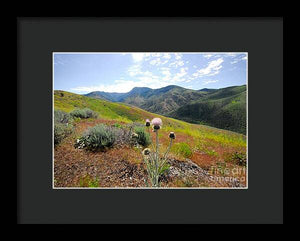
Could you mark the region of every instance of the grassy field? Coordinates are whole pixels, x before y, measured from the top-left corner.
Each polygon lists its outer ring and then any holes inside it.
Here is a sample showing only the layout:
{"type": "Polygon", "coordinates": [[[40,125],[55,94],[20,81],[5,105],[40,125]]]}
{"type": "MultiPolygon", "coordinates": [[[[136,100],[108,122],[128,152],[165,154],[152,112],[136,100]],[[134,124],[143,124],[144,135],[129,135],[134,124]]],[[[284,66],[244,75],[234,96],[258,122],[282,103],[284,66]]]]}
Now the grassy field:
{"type": "MultiPolygon", "coordinates": [[[[247,164],[240,165],[239,160],[245,160],[247,148],[245,135],[203,125],[189,123],[151,113],[138,108],[121,103],[116,103],[92,98],[63,91],[54,91],[54,109],[70,112],[77,108],[88,108],[98,113],[98,118],[94,119],[77,119],[74,123],[75,131],[55,147],[54,156],[54,186],[60,187],[144,187],[143,178],[145,174],[145,170],[143,166],[142,158],[137,150],[127,145],[113,147],[106,151],[96,153],[74,148],[74,144],[86,129],[100,123],[107,125],[117,125],[124,128],[133,123],[139,123],[144,124],[145,119],[151,119],[155,117],[161,118],[163,122],[163,126],[159,133],[160,147],[163,151],[167,148],[169,140],[168,135],[170,131],[176,132],[176,138],[173,146],[170,152],[170,157],[177,166],[182,162],[183,163],[191,161],[214,177],[219,177],[218,182],[210,181],[207,179],[196,178],[189,176],[179,175],[164,182],[162,186],[171,187],[230,187],[227,181],[223,181],[225,177],[238,177],[242,186],[246,186],[246,177],[245,168],[247,164]],[[124,170],[127,173],[120,175],[124,170]]],[[[154,133],[150,134],[154,137],[154,133]]]]}

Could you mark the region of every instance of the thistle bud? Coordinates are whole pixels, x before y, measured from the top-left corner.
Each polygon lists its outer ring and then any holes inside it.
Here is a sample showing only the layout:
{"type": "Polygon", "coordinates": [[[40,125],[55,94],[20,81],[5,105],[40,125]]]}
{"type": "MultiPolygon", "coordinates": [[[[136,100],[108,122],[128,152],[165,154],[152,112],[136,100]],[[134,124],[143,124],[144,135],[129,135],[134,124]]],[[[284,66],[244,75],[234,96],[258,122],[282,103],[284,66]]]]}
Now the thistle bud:
{"type": "Polygon", "coordinates": [[[175,133],[174,132],[170,132],[169,137],[169,138],[174,139],[175,139],[175,133]]]}
{"type": "Polygon", "coordinates": [[[158,125],[156,125],[152,127],[154,128],[152,129],[156,130],[160,129],[160,126],[158,125]]]}
{"type": "Polygon", "coordinates": [[[150,149],[149,148],[145,148],[143,151],[143,155],[149,155],[150,153],[150,149]]]}
{"type": "Polygon", "coordinates": [[[145,124],[147,127],[150,126],[150,120],[148,119],[146,119],[146,124],[145,124]]]}

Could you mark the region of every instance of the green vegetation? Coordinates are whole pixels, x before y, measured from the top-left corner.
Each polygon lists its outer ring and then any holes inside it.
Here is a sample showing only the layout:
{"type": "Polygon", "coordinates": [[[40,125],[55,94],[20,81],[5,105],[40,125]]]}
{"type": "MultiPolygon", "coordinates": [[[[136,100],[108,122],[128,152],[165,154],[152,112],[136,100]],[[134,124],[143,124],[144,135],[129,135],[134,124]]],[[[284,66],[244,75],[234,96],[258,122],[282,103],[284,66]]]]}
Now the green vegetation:
{"type": "Polygon", "coordinates": [[[180,107],[174,111],[169,113],[168,116],[175,118],[184,120],[188,122],[195,123],[200,123],[213,126],[219,128],[225,129],[238,132],[246,135],[246,86],[239,86],[237,87],[233,87],[222,89],[207,95],[199,100],[180,107]]]}
{"type": "Polygon", "coordinates": [[[225,157],[225,161],[228,162],[230,162],[237,165],[242,166],[246,166],[247,164],[247,158],[246,153],[242,152],[232,152],[234,153],[230,153],[225,157]]]}
{"type": "Polygon", "coordinates": [[[142,111],[138,109],[133,109],[125,104],[115,103],[109,102],[104,100],[96,99],[63,91],[59,91],[55,90],[54,93],[54,105],[56,109],[62,110],[66,112],[70,112],[78,108],[88,108],[98,113],[101,118],[108,119],[113,119],[121,121],[121,122],[130,123],[137,120],[141,121],[144,119],[142,115],[142,111]],[[65,94],[62,98],[61,93],[65,94]]]}
{"type": "Polygon", "coordinates": [[[86,119],[89,118],[97,118],[98,116],[99,115],[95,112],[88,108],[81,109],[77,108],[76,109],[71,112],[70,111],[70,116],[80,118],[86,119]]]}
{"type": "MultiPolygon", "coordinates": [[[[174,160],[185,162],[187,157],[200,167],[207,170],[215,165],[218,169],[235,168],[247,165],[246,154],[246,135],[226,130],[199,124],[193,124],[180,120],[154,114],[139,108],[122,103],[111,102],[100,99],[96,99],[63,91],[54,91],[54,127],[55,145],[61,143],[55,150],[55,159],[54,163],[60,170],[55,172],[55,186],[72,185],[86,187],[98,187],[102,185],[107,186],[109,181],[113,187],[118,186],[124,182],[130,185],[145,186],[144,181],[149,185],[171,185],[186,187],[199,186],[199,180],[184,176],[178,180],[169,177],[173,170],[170,166],[174,160]],[[161,118],[163,124],[157,133],[152,132],[154,128],[145,126],[145,119],[151,120],[155,117],[161,118]],[[164,155],[159,155],[160,159],[155,155],[156,146],[153,139],[154,146],[149,147],[151,138],[155,137],[155,133],[158,137],[159,143],[159,152],[165,152],[172,158],[164,158],[164,155]],[[83,118],[75,113],[87,108],[96,113],[100,118],[83,118]],[[145,175],[145,169],[149,174],[149,178],[138,180],[137,175],[132,178],[132,173],[139,172],[141,176],[145,175]],[[135,146],[130,145],[134,131],[140,139],[135,146]],[[78,163],[70,166],[70,172],[64,171],[65,163],[78,163]],[[170,132],[175,132],[176,137],[171,147],[170,132]],[[106,152],[95,152],[77,150],[82,148],[93,151],[106,150],[106,152]],[[108,180],[104,178],[111,175],[115,177],[108,180]],[[92,168],[86,169],[85,163],[92,168]],[[118,170],[124,170],[124,173],[120,174],[118,170]],[[154,163],[159,161],[158,168],[154,163]],[[114,174],[109,173],[116,168],[114,174]],[[70,135],[74,129],[74,134],[70,135]],[[66,141],[61,141],[66,137],[66,141]]],[[[216,94],[215,90],[204,90],[207,99],[210,94],[216,94]]],[[[227,101],[231,106],[239,103],[238,98],[227,101]]],[[[201,186],[212,186],[204,180],[201,186]]],[[[208,100],[219,102],[216,95],[216,100],[208,100]]],[[[244,175],[238,172],[237,176],[244,175]]],[[[223,97],[227,99],[232,97],[223,97]]]]}
{"type": "Polygon", "coordinates": [[[133,88],[130,92],[121,94],[119,93],[93,92],[86,95],[90,97],[103,99],[113,101],[120,101],[131,105],[136,106],[153,113],[161,114],[192,123],[202,124],[246,134],[246,85],[229,87],[220,89],[209,89],[195,90],[187,89],[173,85],[158,89],[154,89],[142,87],[133,88]]]}
{"type": "Polygon", "coordinates": [[[73,132],[73,126],[71,123],[71,119],[69,114],[63,111],[59,110],[54,110],[54,144],[55,146],[61,143],[62,140],[73,132]]]}
{"type": "MultiPolygon", "coordinates": [[[[146,118],[152,119],[154,117],[158,117],[162,119],[163,123],[162,132],[168,132],[172,131],[193,137],[195,140],[206,141],[212,145],[214,143],[224,146],[231,146],[237,148],[246,148],[246,135],[219,129],[212,127],[196,124],[191,124],[183,121],[154,114],[135,107],[130,107],[122,103],[117,103],[109,102],[104,100],[91,98],[84,96],[63,91],[54,91],[54,103],[55,109],[70,112],[77,108],[88,108],[98,113],[101,119],[117,121],[121,125],[125,123],[131,124],[134,123],[139,123],[143,124],[146,118]],[[62,98],[61,93],[65,94],[62,98]]],[[[76,120],[80,122],[80,119],[76,120]]]]}
{"type": "MultiPolygon", "coordinates": [[[[168,171],[170,167],[167,163],[167,157],[172,146],[172,143],[175,138],[174,132],[171,136],[169,133],[169,138],[170,142],[168,147],[164,154],[160,153],[159,146],[160,145],[158,136],[161,129],[162,124],[162,120],[159,118],[154,118],[151,122],[152,127],[155,134],[155,148],[152,144],[152,150],[148,148],[143,149],[139,146],[138,139],[139,137],[137,133],[132,133],[132,139],[136,142],[135,144],[138,149],[140,149],[145,164],[147,169],[148,177],[152,187],[158,187],[161,185],[161,181],[160,176],[164,173],[168,171]]],[[[138,128],[139,132],[145,135],[144,129],[147,128],[150,132],[150,122],[151,121],[147,120],[144,127],[138,128]]],[[[149,181],[145,180],[146,185],[149,186],[149,181]]]]}
{"type": "Polygon", "coordinates": [[[54,122],[57,123],[67,123],[69,122],[71,118],[70,114],[60,110],[54,110],[54,122]]]}
{"type": "Polygon", "coordinates": [[[93,151],[102,150],[107,147],[112,147],[116,139],[116,133],[114,128],[107,126],[103,124],[99,124],[92,127],[88,128],[80,139],[78,139],[76,144],[83,147],[87,148],[89,150],[93,151]]]}
{"type": "Polygon", "coordinates": [[[174,144],[174,145],[172,149],[174,153],[181,155],[186,158],[190,158],[192,155],[192,151],[190,147],[187,143],[183,142],[179,143],[174,144]]]}
{"type": "Polygon", "coordinates": [[[116,122],[113,126],[117,128],[122,128],[123,126],[121,124],[117,123],[116,122]]]}
{"type": "Polygon", "coordinates": [[[80,187],[99,187],[99,182],[98,178],[92,179],[94,178],[92,178],[88,175],[87,175],[82,178],[80,178],[79,183],[80,187]]]}
{"type": "Polygon", "coordinates": [[[142,127],[138,126],[134,128],[134,132],[138,135],[137,140],[138,144],[143,145],[141,146],[147,147],[151,142],[150,136],[148,132],[147,133],[144,127],[142,127]]]}
{"type": "Polygon", "coordinates": [[[56,145],[60,144],[62,140],[73,132],[73,126],[71,125],[60,123],[55,123],[54,126],[54,145],[56,145]]]}

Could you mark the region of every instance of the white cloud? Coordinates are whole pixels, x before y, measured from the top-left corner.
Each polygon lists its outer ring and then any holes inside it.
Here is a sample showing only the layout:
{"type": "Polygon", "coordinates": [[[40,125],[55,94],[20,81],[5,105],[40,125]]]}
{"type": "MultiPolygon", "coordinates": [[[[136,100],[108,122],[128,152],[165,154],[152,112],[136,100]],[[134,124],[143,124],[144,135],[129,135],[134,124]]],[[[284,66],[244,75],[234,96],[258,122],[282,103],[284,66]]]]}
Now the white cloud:
{"type": "Polygon", "coordinates": [[[141,87],[150,86],[145,84],[150,81],[152,81],[152,77],[141,77],[141,81],[123,80],[116,80],[114,83],[106,85],[103,84],[95,86],[83,87],[79,87],[71,88],[70,91],[74,91],[78,93],[87,93],[95,91],[115,92],[120,93],[124,93],[128,92],[134,88],[135,87],[141,87]]]}
{"type": "Polygon", "coordinates": [[[222,63],[224,62],[223,58],[219,58],[219,59],[214,60],[208,63],[207,67],[200,69],[198,69],[193,75],[196,79],[197,77],[210,76],[217,75],[222,67],[222,63]]]}
{"type": "Polygon", "coordinates": [[[160,58],[156,58],[150,61],[151,66],[152,65],[159,65],[161,62],[160,58]]]}
{"type": "Polygon", "coordinates": [[[148,61],[151,60],[149,63],[152,65],[159,66],[164,65],[169,62],[170,58],[171,60],[171,55],[167,53],[168,54],[164,54],[154,53],[155,54],[151,54],[150,53],[149,58],[144,59],[148,61]]]}
{"type": "Polygon", "coordinates": [[[225,55],[225,57],[235,57],[239,54],[235,53],[227,53],[223,55],[225,55]]]}
{"type": "MultiPolygon", "coordinates": [[[[116,80],[106,84],[101,84],[93,86],[81,86],[69,89],[78,93],[86,93],[94,91],[117,92],[122,93],[130,91],[133,87],[149,87],[155,89],[174,84],[183,84],[187,83],[191,84],[195,79],[199,78],[208,77],[203,81],[199,79],[198,81],[206,85],[218,82],[220,80],[212,79],[217,77],[210,77],[218,74],[223,67],[222,64],[226,59],[224,55],[217,57],[214,54],[212,59],[207,60],[207,64],[199,67],[200,63],[191,65],[191,70],[194,72],[189,72],[188,67],[184,64],[188,62],[182,58],[182,54],[174,53],[176,54],[162,53],[129,53],[133,60],[133,64],[126,70],[128,71],[116,80]],[[168,62],[168,66],[164,64],[168,62]]],[[[232,62],[236,60],[236,58],[242,59],[246,59],[246,55],[239,55],[229,60],[232,62]]]]}
{"type": "Polygon", "coordinates": [[[119,80],[115,81],[115,84],[106,85],[102,84],[101,85],[84,87],[78,87],[72,88],[69,90],[74,91],[80,93],[87,93],[95,91],[115,92],[124,93],[130,91],[133,87],[131,86],[135,86],[135,82],[134,81],[130,81],[119,80]]]}
{"type": "Polygon", "coordinates": [[[206,84],[204,85],[208,84],[215,83],[219,81],[220,80],[207,80],[202,82],[204,83],[202,84],[206,84]]]}
{"type": "Polygon", "coordinates": [[[176,60],[178,61],[175,60],[175,61],[171,63],[170,62],[169,67],[175,67],[176,68],[184,65],[184,61],[180,60],[176,60]]]}
{"type": "Polygon", "coordinates": [[[169,81],[171,78],[171,74],[172,76],[170,68],[166,67],[162,67],[159,69],[163,77],[162,78],[163,81],[169,81]]]}
{"type": "Polygon", "coordinates": [[[134,62],[138,62],[142,61],[145,56],[145,53],[131,53],[132,57],[134,62]]]}
{"type": "Polygon", "coordinates": [[[234,58],[233,61],[229,62],[232,64],[235,64],[241,61],[246,60],[247,60],[247,56],[245,55],[246,56],[240,55],[239,56],[234,58]]]}
{"type": "Polygon", "coordinates": [[[166,52],[163,56],[163,58],[168,59],[172,58],[171,57],[171,54],[167,53],[166,52]]]}
{"type": "Polygon", "coordinates": [[[141,73],[141,65],[139,64],[134,64],[136,65],[131,65],[133,66],[129,67],[128,72],[128,74],[132,77],[137,75],[141,73]]]}
{"type": "Polygon", "coordinates": [[[182,58],[182,54],[178,53],[175,53],[174,55],[176,60],[180,60],[182,58]]]}

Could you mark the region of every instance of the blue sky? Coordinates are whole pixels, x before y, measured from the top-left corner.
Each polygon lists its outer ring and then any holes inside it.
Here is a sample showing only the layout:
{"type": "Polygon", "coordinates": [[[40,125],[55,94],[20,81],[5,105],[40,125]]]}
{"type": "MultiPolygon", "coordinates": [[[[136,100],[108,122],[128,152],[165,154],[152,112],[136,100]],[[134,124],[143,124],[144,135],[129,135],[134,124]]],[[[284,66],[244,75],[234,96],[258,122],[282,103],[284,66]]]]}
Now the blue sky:
{"type": "Polygon", "coordinates": [[[94,91],[117,92],[122,93],[130,91],[133,87],[148,87],[156,89],[170,85],[176,85],[191,89],[214,88],[221,88],[230,86],[247,84],[247,53],[161,53],[163,52],[153,53],[148,52],[142,53],[138,53],[54,53],[54,89],[67,91],[80,94],[84,94],[94,91]]]}

